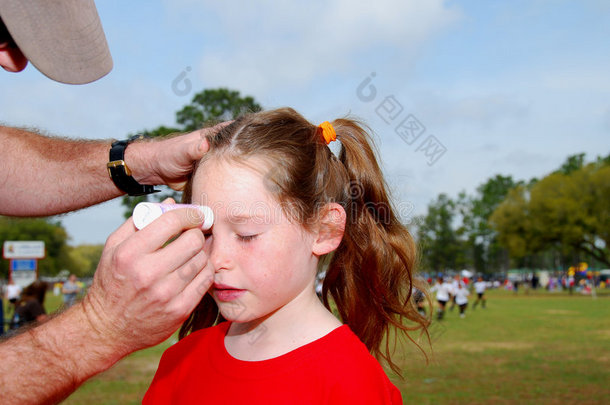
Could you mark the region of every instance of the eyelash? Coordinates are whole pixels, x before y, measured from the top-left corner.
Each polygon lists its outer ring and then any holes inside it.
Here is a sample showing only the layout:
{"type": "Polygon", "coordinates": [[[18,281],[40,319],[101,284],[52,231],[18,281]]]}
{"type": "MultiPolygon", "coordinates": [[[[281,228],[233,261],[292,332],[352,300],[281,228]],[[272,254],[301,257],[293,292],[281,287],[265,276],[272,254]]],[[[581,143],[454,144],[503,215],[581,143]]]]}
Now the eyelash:
{"type": "Polygon", "coordinates": [[[255,234],[253,235],[237,235],[238,240],[245,243],[250,242],[258,236],[259,235],[255,234]]]}
{"type": "MultiPolygon", "coordinates": [[[[236,234],[237,239],[242,242],[246,243],[250,242],[255,239],[258,235],[259,234],[249,235],[242,235],[236,234]]],[[[211,233],[204,233],[204,236],[206,239],[214,234],[211,233]]]]}

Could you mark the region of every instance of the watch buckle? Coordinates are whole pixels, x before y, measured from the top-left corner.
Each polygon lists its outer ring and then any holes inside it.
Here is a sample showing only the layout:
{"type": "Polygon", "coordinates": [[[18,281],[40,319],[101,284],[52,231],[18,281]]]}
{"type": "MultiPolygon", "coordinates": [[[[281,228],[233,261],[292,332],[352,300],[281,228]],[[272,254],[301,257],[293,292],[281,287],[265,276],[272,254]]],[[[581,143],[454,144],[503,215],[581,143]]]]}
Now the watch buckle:
{"type": "Polygon", "coordinates": [[[107,163],[107,167],[109,175],[112,179],[112,175],[110,170],[113,168],[121,167],[122,166],[124,168],[126,175],[131,176],[132,174],[125,162],[124,160],[116,160],[107,163]]]}

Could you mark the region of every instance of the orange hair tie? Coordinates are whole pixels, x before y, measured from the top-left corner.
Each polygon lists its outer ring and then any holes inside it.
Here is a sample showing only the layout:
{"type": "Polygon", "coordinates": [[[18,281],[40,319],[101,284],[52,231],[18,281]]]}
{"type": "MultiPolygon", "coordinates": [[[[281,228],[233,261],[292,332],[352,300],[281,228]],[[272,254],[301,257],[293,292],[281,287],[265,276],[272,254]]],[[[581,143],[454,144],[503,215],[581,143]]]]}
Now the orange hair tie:
{"type": "Polygon", "coordinates": [[[321,131],[323,137],[327,145],[331,142],[336,140],[336,133],[331,123],[327,121],[325,121],[318,126],[318,130],[321,131]]]}

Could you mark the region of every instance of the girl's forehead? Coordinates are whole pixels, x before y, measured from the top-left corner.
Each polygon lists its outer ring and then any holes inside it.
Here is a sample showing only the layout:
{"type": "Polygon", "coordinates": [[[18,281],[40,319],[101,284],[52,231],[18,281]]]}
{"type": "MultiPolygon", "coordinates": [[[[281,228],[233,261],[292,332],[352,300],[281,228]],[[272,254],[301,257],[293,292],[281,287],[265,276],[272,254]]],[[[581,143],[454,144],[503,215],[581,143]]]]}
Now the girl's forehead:
{"type": "Polygon", "coordinates": [[[250,158],[237,161],[230,159],[211,158],[200,164],[193,178],[192,191],[192,201],[209,205],[215,203],[234,204],[238,202],[251,203],[264,202],[268,203],[274,200],[272,195],[265,186],[264,179],[268,166],[262,159],[250,158]]]}

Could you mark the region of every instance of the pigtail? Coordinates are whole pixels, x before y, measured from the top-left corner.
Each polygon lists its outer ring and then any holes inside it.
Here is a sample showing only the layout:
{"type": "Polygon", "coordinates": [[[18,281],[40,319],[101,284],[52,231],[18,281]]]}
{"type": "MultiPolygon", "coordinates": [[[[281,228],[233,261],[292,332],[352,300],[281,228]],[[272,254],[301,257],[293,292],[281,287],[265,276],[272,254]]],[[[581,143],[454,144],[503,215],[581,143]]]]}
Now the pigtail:
{"type": "Polygon", "coordinates": [[[427,333],[428,320],[418,312],[413,292],[416,288],[425,293],[426,289],[414,275],[416,259],[416,246],[409,232],[396,216],[387,193],[388,188],[376,159],[372,141],[363,127],[350,120],[340,119],[332,123],[342,145],[338,160],[345,169],[349,180],[344,189],[345,198],[343,205],[346,212],[347,221],[343,240],[331,259],[323,285],[323,303],[329,308],[329,294],[334,300],[341,318],[363,342],[375,357],[385,360],[396,373],[400,375],[398,365],[391,359],[394,346],[400,333],[390,333],[391,328],[401,333],[421,348],[408,333],[420,329],[427,333]]]}

